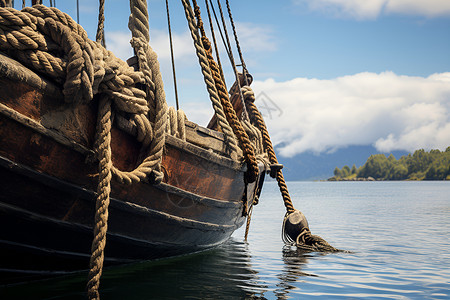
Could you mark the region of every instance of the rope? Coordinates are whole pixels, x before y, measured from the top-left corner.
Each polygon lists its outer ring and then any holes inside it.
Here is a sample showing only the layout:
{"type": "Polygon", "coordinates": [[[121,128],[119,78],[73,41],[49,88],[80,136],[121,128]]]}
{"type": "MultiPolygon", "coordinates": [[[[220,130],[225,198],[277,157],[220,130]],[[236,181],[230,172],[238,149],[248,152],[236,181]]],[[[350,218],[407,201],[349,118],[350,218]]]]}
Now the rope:
{"type": "Polygon", "coordinates": [[[210,27],[212,37],[216,55],[217,63],[219,67],[220,73],[221,71],[221,76],[224,83],[226,86],[225,77],[223,71],[223,70],[220,59],[217,42],[215,36],[214,27],[213,29],[213,24],[209,7],[208,0],[205,0],[205,4],[207,9],[208,16],[210,27]]]}
{"type": "Polygon", "coordinates": [[[234,109],[229,99],[229,95],[221,77],[219,67],[213,58],[211,44],[207,37],[203,27],[203,23],[200,14],[200,9],[195,0],[193,0],[194,7],[194,11],[198,20],[197,25],[200,30],[202,37],[202,45],[205,50],[208,61],[217,91],[223,108],[228,122],[230,124],[233,131],[236,136],[243,151],[244,158],[247,164],[247,179],[250,184],[255,181],[258,175],[259,171],[255,155],[254,149],[249,139],[247,134],[238,118],[234,109]]]}
{"type": "MultiPolygon", "coordinates": [[[[249,86],[244,86],[242,89],[245,101],[246,106],[250,115],[251,120],[256,126],[260,131],[262,135],[264,150],[267,152],[269,160],[271,164],[279,164],[266,126],[263,118],[259,111],[254,103],[255,99],[254,94],[252,90],[249,86]]],[[[283,174],[281,169],[277,171],[276,176],[277,182],[286,208],[288,213],[295,211],[295,209],[292,203],[283,174]]]]}
{"type": "Polygon", "coordinates": [[[96,41],[106,48],[105,44],[104,27],[105,16],[104,15],[105,4],[105,0],[99,0],[99,11],[98,24],[96,36],[96,41]]]}
{"type": "Polygon", "coordinates": [[[110,184],[112,176],[111,171],[112,164],[111,157],[111,102],[106,96],[102,96],[99,103],[98,124],[99,133],[98,138],[99,174],[99,181],[97,191],[96,208],[94,232],[94,237],[91,248],[90,269],[88,277],[87,291],[89,299],[99,299],[99,294],[98,290],[103,267],[104,255],[104,251],[106,244],[106,238],[108,219],[108,208],[110,201],[110,194],[111,188],[110,184]]]}
{"type": "Polygon", "coordinates": [[[179,104],[177,88],[176,74],[175,69],[175,65],[174,54],[172,36],[170,19],[169,8],[168,0],[166,0],[166,10],[168,25],[169,38],[171,55],[172,69],[173,78],[174,84],[174,91],[175,95],[176,105],[177,111],[179,108],[179,104]]]}
{"type": "Polygon", "coordinates": [[[0,7],[12,7],[12,5],[11,0],[0,0],[0,7]]]}
{"type": "MultiPolygon", "coordinates": [[[[225,19],[223,13],[222,8],[220,2],[220,0],[217,0],[218,5],[220,13],[224,31],[227,44],[229,49],[228,53],[231,65],[234,72],[235,78],[238,85],[238,90],[242,104],[242,109],[243,107],[241,118],[245,120],[249,119],[246,109],[244,101],[244,98],[241,89],[240,81],[238,73],[236,67],[232,51],[231,50],[231,45],[226,27],[225,19]]],[[[246,74],[244,74],[244,77],[246,81],[246,74]]]]}
{"type": "Polygon", "coordinates": [[[234,21],[232,16],[229,0],[226,0],[227,10],[229,15],[230,21],[232,27],[233,33],[235,40],[236,45],[240,59],[244,72],[243,71],[244,76],[244,80],[246,85],[248,86],[249,84],[246,74],[248,73],[244,60],[236,30],[234,21]]]}
{"type": "MultiPolygon", "coordinates": [[[[242,89],[246,105],[250,115],[251,120],[261,132],[264,149],[267,152],[269,160],[271,164],[279,164],[263,118],[254,103],[255,99],[254,93],[249,86],[244,86],[242,89]]],[[[310,251],[333,252],[340,251],[332,246],[319,236],[312,234],[308,227],[305,227],[297,237],[295,241],[298,248],[310,251]]],[[[285,242],[290,240],[292,241],[291,237],[286,237],[284,231],[286,219],[287,219],[289,215],[297,211],[294,207],[281,169],[278,169],[275,175],[282,197],[286,210],[286,215],[283,222],[283,233],[282,237],[285,242]]]]}
{"type": "Polygon", "coordinates": [[[187,21],[191,32],[191,36],[194,42],[194,46],[196,50],[197,57],[198,57],[202,72],[213,107],[218,120],[218,123],[224,134],[226,146],[228,146],[232,153],[236,153],[238,149],[237,143],[235,139],[234,134],[227,120],[218,96],[214,81],[205,52],[201,43],[201,40],[197,29],[193,10],[188,0],[182,0],[183,5],[187,21]]]}
{"type": "Polygon", "coordinates": [[[117,176],[119,181],[122,183],[130,184],[134,182],[138,182],[146,177],[149,172],[153,172],[158,181],[161,181],[163,176],[160,165],[165,141],[165,134],[167,118],[167,107],[163,83],[158,60],[156,54],[148,44],[149,40],[149,31],[147,5],[146,1],[142,0],[130,0],[131,12],[129,27],[132,33],[132,45],[138,57],[139,68],[144,74],[149,112],[148,120],[154,120],[153,137],[150,144],[150,153],[137,169],[131,172],[117,172],[118,170],[113,167],[113,174],[117,176]]]}
{"type": "MultiPolygon", "coordinates": [[[[66,102],[76,104],[90,102],[95,94],[102,94],[102,99],[99,104],[99,131],[96,145],[99,158],[99,177],[94,236],[92,247],[91,270],[89,275],[88,292],[90,298],[98,298],[98,288],[103,262],[103,253],[106,241],[106,237],[110,182],[112,176],[123,183],[138,182],[154,172],[155,182],[163,180],[160,165],[165,136],[167,117],[167,109],[157,57],[150,47],[140,47],[137,52],[145,52],[144,61],[151,66],[144,72],[136,72],[124,62],[118,59],[98,43],[89,40],[83,28],[67,15],[54,8],[49,8],[42,5],[35,5],[31,7],[26,7],[20,12],[10,8],[0,8],[0,50],[4,51],[25,65],[59,82],[63,82],[63,93],[66,102]],[[111,161],[110,145],[111,109],[113,103],[115,111],[131,114],[131,118],[138,126],[138,139],[142,140],[143,145],[149,144],[151,154],[132,172],[123,172],[114,167],[111,161]],[[155,123],[153,129],[147,115],[151,107],[157,112],[152,115],[155,123]],[[142,83],[147,86],[147,93],[134,86],[142,83]],[[154,74],[155,82],[151,81],[154,74]]],[[[135,34],[135,44],[141,45],[135,34]]]]}
{"type": "Polygon", "coordinates": [[[185,114],[181,109],[177,110],[176,111],[174,107],[169,107],[168,116],[168,120],[166,129],[166,133],[183,140],[186,141],[185,119],[186,120],[187,119],[185,114]]]}

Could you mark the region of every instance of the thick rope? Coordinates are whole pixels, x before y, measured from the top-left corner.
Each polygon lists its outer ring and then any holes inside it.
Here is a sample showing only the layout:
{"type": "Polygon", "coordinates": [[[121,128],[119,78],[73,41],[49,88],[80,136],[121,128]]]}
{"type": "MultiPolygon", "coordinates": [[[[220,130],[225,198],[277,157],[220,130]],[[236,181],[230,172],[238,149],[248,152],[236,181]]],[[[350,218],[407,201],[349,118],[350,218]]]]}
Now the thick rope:
{"type": "Polygon", "coordinates": [[[147,117],[154,122],[153,135],[150,146],[150,153],[137,169],[131,172],[117,172],[113,167],[113,174],[117,176],[119,181],[123,183],[130,184],[133,182],[138,182],[146,177],[149,172],[153,172],[158,181],[162,180],[163,175],[161,171],[161,162],[165,140],[165,134],[168,110],[165,98],[164,86],[156,53],[153,50],[148,44],[149,40],[149,32],[147,3],[143,0],[130,0],[131,15],[129,26],[132,33],[132,45],[138,57],[139,68],[144,74],[147,96],[147,101],[150,115],[147,117]]]}
{"type": "Polygon", "coordinates": [[[188,0],[182,0],[183,5],[186,17],[191,34],[202,71],[202,72],[213,107],[218,120],[218,123],[224,134],[226,144],[234,154],[238,151],[238,146],[233,132],[227,120],[221,103],[218,95],[205,52],[201,43],[201,39],[198,32],[196,25],[194,13],[188,0]]]}
{"type": "Polygon", "coordinates": [[[11,0],[0,0],[0,7],[12,7],[12,5],[11,0]]]}
{"type": "Polygon", "coordinates": [[[216,55],[217,63],[218,64],[222,79],[226,87],[225,77],[223,71],[222,65],[221,64],[220,57],[218,49],[217,41],[216,40],[214,28],[209,7],[208,0],[205,0],[205,4],[207,9],[209,24],[210,24],[210,28],[216,55]]]}
{"type": "MultiPolygon", "coordinates": [[[[239,76],[234,59],[230,41],[229,38],[226,24],[222,9],[220,2],[220,0],[217,0],[218,6],[220,13],[225,36],[228,47],[228,54],[229,58],[235,77],[236,82],[238,86],[238,90],[241,102],[242,102],[242,114],[241,118],[245,120],[249,119],[248,114],[245,105],[245,103],[243,95],[241,90],[241,86],[239,76]]],[[[244,71],[244,80],[247,81],[246,75],[244,71]]]]}
{"type": "MultiPolygon", "coordinates": [[[[263,118],[254,103],[255,97],[252,89],[248,86],[244,86],[242,89],[245,101],[251,120],[261,132],[265,151],[267,152],[269,160],[271,164],[279,164],[263,118]]],[[[319,236],[313,235],[309,229],[306,226],[297,237],[296,243],[297,247],[307,250],[312,251],[332,252],[341,251],[328,244],[325,240],[319,236]]],[[[296,211],[294,207],[281,169],[278,169],[275,175],[283,200],[287,212],[283,224],[283,228],[288,216],[296,211]]],[[[282,239],[285,240],[284,234],[282,239]]]]}
{"type": "Polygon", "coordinates": [[[105,4],[105,0],[99,0],[99,11],[98,24],[96,36],[96,41],[106,48],[105,44],[104,27],[105,16],[104,15],[105,4]]]}
{"type": "Polygon", "coordinates": [[[24,64],[60,82],[64,82],[63,91],[66,102],[76,104],[91,101],[94,95],[101,93],[110,100],[100,100],[99,131],[97,144],[99,157],[99,181],[93,244],[92,249],[91,269],[88,286],[90,298],[98,298],[99,280],[102,270],[106,233],[111,174],[124,183],[137,182],[145,178],[151,173],[155,173],[155,182],[161,181],[160,163],[165,139],[165,130],[167,119],[165,98],[156,55],[149,47],[142,47],[138,51],[145,52],[145,63],[151,66],[146,72],[136,72],[124,62],[118,59],[98,43],[89,40],[85,31],[67,15],[54,8],[50,8],[40,5],[24,8],[21,12],[8,8],[0,8],[0,50],[4,51],[24,64]],[[129,113],[138,126],[138,137],[144,144],[150,144],[150,154],[133,172],[123,172],[112,166],[110,148],[111,108],[111,100],[117,112],[129,113]],[[155,123],[153,130],[147,116],[150,107],[157,111],[153,115],[155,123]],[[143,83],[150,88],[148,94],[134,86],[143,83]],[[155,76],[155,83],[150,79],[153,72],[155,76]]]}
{"type": "Polygon", "coordinates": [[[111,155],[111,102],[106,96],[102,96],[99,103],[98,126],[99,131],[97,145],[98,143],[99,173],[99,181],[97,190],[96,211],[95,217],[94,236],[91,248],[90,269],[88,278],[87,291],[89,299],[99,299],[99,294],[98,290],[103,267],[104,255],[104,251],[106,244],[106,238],[108,219],[108,208],[110,201],[110,193],[111,189],[110,184],[112,176],[111,170],[112,164],[111,155]]]}
{"type": "MultiPolygon", "coordinates": [[[[278,162],[271,140],[266,126],[263,118],[259,111],[254,103],[255,99],[254,94],[252,90],[249,86],[245,86],[242,88],[245,101],[251,120],[256,126],[260,131],[262,135],[264,150],[267,152],[270,163],[274,164],[278,164],[278,162]]],[[[287,212],[290,213],[295,211],[291,198],[289,194],[285,180],[281,168],[276,172],[276,176],[277,181],[287,212]]]]}
{"type": "Polygon", "coordinates": [[[205,51],[217,91],[228,122],[230,124],[233,131],[236,136],[243,151],[244,158],[247,164],[247,179],[250,184],[255,181],[258,175],[259,171],[255,155],[255,152],[247,134],[238,118],[234,109],[229,99],[229,95],[221,77],[219,67],[213,58],[211,44],[207,37],[203,27],[203,23],[200,14],[200,9],[195,0],[193,0],[194,9],[197,19],[197,25],[200,30],[202,36],[201,38],[203,47],[205,51]]]}
{"type": "Polygon", "coordinates": [[[135,84],[143,81],[142,73],[136,72],[125,63],[116,58],[113,54],[87,38],[86,32],[67,15],[54,8],[50,8],[40,5],[36,5],[32,7],[27,7],[21,12],[8,8],[0,8],[0,50],[4,51],[24,64],[61,82],[61,76],[65,77],[63,88],[66,103],[76,103],[87,102],[93,99],[93,95],[100,92],[109,94],[119,110],[131,113],[144,113],[148,111],[145,93],[134,87],[135,84]]]}
{"type": "Polygon", "coordinates": [[[181,109],[177,110],[176,111],[174,107],[169,107],[168,118],[166,133],[183,140],[186,141],[185,119],[186,120],[187,119],[185,114],[181,109]]]}

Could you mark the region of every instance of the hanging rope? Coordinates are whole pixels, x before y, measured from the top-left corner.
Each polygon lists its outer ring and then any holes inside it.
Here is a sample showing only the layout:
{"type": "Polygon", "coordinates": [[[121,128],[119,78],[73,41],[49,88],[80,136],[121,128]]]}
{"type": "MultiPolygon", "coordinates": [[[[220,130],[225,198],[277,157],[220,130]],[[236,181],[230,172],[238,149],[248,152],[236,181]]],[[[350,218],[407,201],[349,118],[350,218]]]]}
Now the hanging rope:
{"type": "Polygon", "coordinates": [[[247,164],[247,179],[250,184],[255,181],[258,175],[259,171],[253,147],[241,123],[238,118],[229,98],[227,90],[222,80],[219,68],[212,55],[212,51],[211,44],[206,35],[200,13],[200,9],[195,0],[193,0],[195,14],[197,18],[197,24],[202,36],[201,38],[203,47],[205,50],[208,61],[217,91],[223,108],[228,122],[233,130],[233,131],[236,136],[243,151],[244,158],[247,164]]]}
{"type": "Polygon", "coordinates": [[[226,0],[227,10],[229,15],[230,21],[232,27],[233,33],[235,40],[236,45],[243,70],[244,78],[245,85],[249,86],[248,78],[247,77],[248,71],[246,66],[244,60],[242,52],[236,30],[234,21],[232,16],[231,9],[229,2],[229,0],[226,0]]]}
{"type": "Polygon", "coordinates": [[[105,0],[99,0],[99,11],[98,24],[96,36],[96,41],[106,48],[105,42],[104,29],[104,24],[105,18],[104,14],[105,4],[105,0]]]}
{"type": "MultiPolygon", "coordinates": [[[[286,209],[286,215],[283,224],[283,233],[282,237],[285,242],[295,242],[298,247],[306,250],[315,251],[331,252],[340,251],[329,244],[322,238],[316,235],[312,235],[305,218],[302,213],[294,208],[281,168],[274,174],[277,181],[286,209]],[[290,230],[285,230],[286,224],[291,224],[290,230]],[[303,218],[297,217],[300,213],[303,218]],[[304,218],[305,222],[301,222],[304,218]]],[[[252,123],[261,131],[264,145],[264,148],[268,155],[270,163],[278,165],[278,161],[263,118],[254,103],[255,97],[252,90],[249,86],[245,86],[242,88],[246,105],[249,112],[252,123]]]]}
{"type": "MultiPolygon", "coordinates": [[[[42,5],[35,5],[31,7],[26,7],[21,12],[10,8],[0,8],[0,49],[23,64],[63,84],[63,93],[66,102],[76,104],[91,101],[96,94],[102,94],[102,99],[99,103],[99,129],[97,145],[97,152],[99,156],[99,174],[98,193],[94,231],[94,238],[92,246],[91,270],[88,285],[90,298],[98,298],[99,279],[102,271],[107,224],[107,213],[111,176],[124,183],[138,182],[152,174],[156,183],[162,180],[160,165],[167,121],[166,107],[159,67],[155,62],[157,56],[148,46],[145,58],[151,67],[146,73],[155,76],[155,83],[142,72],[136,72],[124,62],[118,59],[98,43],[89,40],[85,31],[67,15],[54,8],[46,7],[42,5]],[[110,151],[111,103],[113,101],[116,112],[123,112],[132,116],[131,118],[138,126],[143,143],[147,140],[150,148],[148,157],[132,172],[122,172],[112,165],[110,151]],[[151,106],[158,112],[153,117],[155,123],[153,130],[147,115],[151,106]],[[138,83],[153,88],[147,93],[135,87],[138,83]]],[[[184,118],[178,122],[183,123],[184,118]]]]}
{"type": "Polygon", "coordinates": [[[111,153],[111,102],[106,96],[102,96],[99,103],[98,126],[99,131],[97,145],[98,143],[99,175],[99,181],[97,191],[96,208],[94,232],[94,237],[91,248],[90,268],[88,277],[87,292],[89,299],[100,299],[98,292],[103,265],[104,257],[104,251],[106,244],[106,236],[108,225],[108,209],[110,201],[111,182],[112,174],[111,170],[112,166],[111,153]]]}
{"type": "Polygon", "coordinates": [[[170,44],[171,57],[172,65],[172,70],[174,85],[174,91],[175,95],[176,105],[177,111],[179,108],[179,103],[178,98],[177,85],[175,68],[175,64],[173,47],[172,36],[170,19],[169,8],[168,0],[166,0],[166,9],[168,25],[169,38],[170,44]]]}
{"type": "Polygon", "coordinates": [[[131,10],[131,14],[129,27],[132,33],[132,44],[138,58],[139,70],[143,72],[145,80],[147,99],[147,105],[149,109],[149,116],[142,116],[142,122],[148,123],[154,121],[153,132],[153,137],[150,144],[150,153],[140,166],[142,168],[134,172],[117,172],[113,167],[113,174],[119,177],[120,182],[128,184],[139,181],[146,177],[149,171],[154,173],[159,182],[163,176],[160,165],[165,141],[165,134],[168,110],[165,98],[164,88],[157,55],[149,45],[149,34],[147,4],[145,0],[130,0],[131,10]]]}
{"type": "Polygon", "coordinates": [[[214,79],[213,79],[206,54],[201,43],[201,39],[198,32],[196,25],[194,13],[188,0],[182,0],[183,5],[186,17],[191,34],[202,71],[202,72],[213,107],[218,120],[218,123],[224,134],[225,143],[230,149],[232,153],[237,153],[238,147],[234,134],[227,120],[216,89],[214,79]]]}
{"type": "Polygon", "coordinates": [[[216,55],[217,63],[218,64],[222,79],[223,82],[226,87],[226,85],[225,77],[223,71],[223,70],[220,59],[217,42],[215,36],[215,32],[213,26],[213,24],[209,7],[208,0],[205,0],[205,4],[207,9],[208,16],[210,27],[212,37],[216,55]]]}
{"type": "Polygon", "coordinates": [[[224,33],[228,47],[229,50],[228,53],[230,61],[235,77],[236,81],[238,85],[238,90],[242,104],[243,109],[242,112],[242,117],[240,117],[244,120],[248,120],[249,118],[246,109],[244,101],[244,98],[242,94],[240,82],[239,77],[235,63],[232,51],[231,50],[231,45],[226,27],[226,24],[222,9],[220,2],[220,0],[217,0],[218,5],[220,13],[224,31],[224,33]]]}

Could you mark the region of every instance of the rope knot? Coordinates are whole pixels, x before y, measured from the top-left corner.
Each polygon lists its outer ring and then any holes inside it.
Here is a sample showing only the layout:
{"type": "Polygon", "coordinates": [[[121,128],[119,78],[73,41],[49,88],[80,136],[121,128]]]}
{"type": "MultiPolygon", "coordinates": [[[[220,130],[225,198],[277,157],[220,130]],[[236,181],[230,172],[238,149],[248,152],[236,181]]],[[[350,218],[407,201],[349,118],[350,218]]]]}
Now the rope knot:
{"type": "Polygon", "coordinates": [[[241,89],[242,93],[244,97],[245,101],[249,101],[253,103],[255,101],[255,97],[254,92],[251,88],[250,86],[243,86],[241,89]]]}

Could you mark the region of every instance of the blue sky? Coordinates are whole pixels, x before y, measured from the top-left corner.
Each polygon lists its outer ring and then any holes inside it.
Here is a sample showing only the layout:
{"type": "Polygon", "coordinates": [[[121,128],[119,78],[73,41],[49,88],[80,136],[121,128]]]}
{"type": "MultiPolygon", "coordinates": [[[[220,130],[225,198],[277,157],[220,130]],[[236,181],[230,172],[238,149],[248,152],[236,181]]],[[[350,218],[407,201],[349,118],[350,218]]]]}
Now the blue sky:
{"type": "MultiPolygon", "coordinates": [[[[444,150],[450,143],[450,0],[336,0],[236,1],[230,0],[247,66],[255,80],[253,86],[273,139],[281,155],[292,156],[305,151],[318,153],[329,152],[352,145],[373,145],[380,151],[427,149],[436,148],[444,150]]],[[[205,126],[212,113],[180,1],[169,0],[181,107],[190,119],[205,126]]],[[[151,0],[149,4],[151,45],[159,55],[169,105],[174,105],[165,5],[164,1],[151,0]]],[[[129,12],[128,1],[122,0],[106,1],[106,27],[107,47],[123,60],[131,55],[127,25],[129,12]]],[[[80,22],[91,38],[95,37],[97,18],[96,1],[80,0],[80,22]]],[[[56,6],[76,18],[76,0],[57,0],[56,6]]],[[[229,63],[222,50],[221,56],[227,79],[227,85],[231,86],[233,79],[229,63]]],[[[198,1],[201,6],[204,20],[208,19],[203,1],[198,1]]]]}

